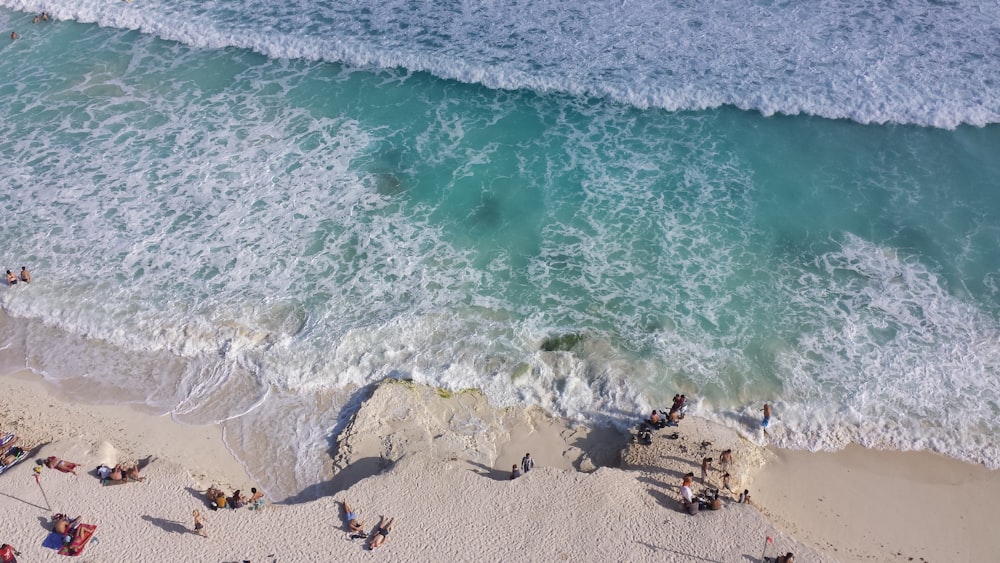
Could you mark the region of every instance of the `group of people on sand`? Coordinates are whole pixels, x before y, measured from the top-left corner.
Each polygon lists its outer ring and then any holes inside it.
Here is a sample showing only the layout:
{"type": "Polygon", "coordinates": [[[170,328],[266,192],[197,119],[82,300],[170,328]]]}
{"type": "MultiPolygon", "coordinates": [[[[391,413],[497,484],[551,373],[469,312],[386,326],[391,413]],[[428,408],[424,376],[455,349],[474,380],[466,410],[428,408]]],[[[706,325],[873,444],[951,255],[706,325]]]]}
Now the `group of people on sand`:
{"type": "MultiPolygon", "coordinates": [[[[636,434],[632,440],[644,445],[648,445],[652,444],[652,430],[661,429],[668,427],[678,427],[680,422],[684,418],[687,408],[687,400],[685,395],[679,394],[675,394],[671,408],[659,410],[653,409],[651,415],[640,423],[636,434]]],[[[667,437],[675,439],[680,435],[676,432],[667,437]]]]}
{"type": "Polygon", "coordinates": [[[25,283],[31,283],[31,276],[29,272],[26,267],[22,266],[20,276],[18,276],[11,272],[11,270],[6,270],[6,281],[9,286],[12,286],[17,284],[19,280],[25,283]]]}
{"type": "Polygon", "coordinates": [[[384,545],[392,528],[395,519],[380,515],[380,522],[370,534],[364,531],[365,526],[364,521],[360,519],[359,512],[352,507],[345,498],[343,502],[344,517],[351,539],[368,539],[368,549],[373,550],[384,545]]]}
{"type": "Polygon", "coordinates": [[[71,544],[78,534],[82,532],[86,528],[81,528],[82,515],[71,520],[67,515],[60,513],[52,514],[52,531],[61,536],[63,544],[71,544]]]}
{"type": "MultiPolygon", "coordinates": [[[[231,496],[227,497],[223,491],[217,487],[211,485],[205,494],[209,502],[210,509],[214,511],[222,509],[236,509],[246,507],[251,510],[259,510],[264,504],[264,493],[252,486],[251,491],[251,496],[247,497],[239,490],[235,490],[231,496]]],[[[203,537],[208,537],[205,527],[207,520],[197,508],[192,511],[194,521],[194,532],[203,537]]]]}
{"type": "Polygon", "coordinates": [[[146,478],[140,476],[138,463],[118,463],[113,467],[102,465],[98,466],[96,470],[98,477],[101,479],[102,485],[111,482],[125,482],[132,481],[137,482],[142,481],[146,478]]]}
{"type": "Polygon", "coordinates": [[[669,411],[663,410],[659,411],[653,410],[649,419],[644,421],[654,428],[661,429],[670,426],[679,426],[680,419],[683,419],[686,411],[686,395],[675,394],[672,405],[669,411]]]}
{"type": "Polygon", "coordinates": [[[243,494],[241,490],[235,490],[233,494],[227,497],[222,490],[212,485],[205,493],[209,501],[211,511],[228,508],[235,509],[246,507],[252,510],[258,510],[264,505],[264,494],[255,487],[251,487],[251,496],[249,497],[243,494]]]}
{"type": "Polygon", "coordinates": [[[509,480],[513,480],[530,471],[534,466],[534,461],[530,453],[526,453],[524,457],[522,458],[520,467],[514,463],[509,479],[509,480]]]}

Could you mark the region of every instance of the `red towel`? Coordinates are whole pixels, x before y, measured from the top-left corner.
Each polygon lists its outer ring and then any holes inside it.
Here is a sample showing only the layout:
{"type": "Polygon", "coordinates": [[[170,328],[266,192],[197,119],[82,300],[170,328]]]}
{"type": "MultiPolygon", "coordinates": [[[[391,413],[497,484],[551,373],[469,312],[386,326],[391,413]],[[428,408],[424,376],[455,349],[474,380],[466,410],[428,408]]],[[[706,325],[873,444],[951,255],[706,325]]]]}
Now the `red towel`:
{"type": "Polygon", "coordinates": [[[81,554],[89,541],[91,540],[96,529],[96,525],[88,524],[79,524],[76,529],[73,539],[70,543],[63,546],[58,552],[60,555],[77,556],[81,554]]]}

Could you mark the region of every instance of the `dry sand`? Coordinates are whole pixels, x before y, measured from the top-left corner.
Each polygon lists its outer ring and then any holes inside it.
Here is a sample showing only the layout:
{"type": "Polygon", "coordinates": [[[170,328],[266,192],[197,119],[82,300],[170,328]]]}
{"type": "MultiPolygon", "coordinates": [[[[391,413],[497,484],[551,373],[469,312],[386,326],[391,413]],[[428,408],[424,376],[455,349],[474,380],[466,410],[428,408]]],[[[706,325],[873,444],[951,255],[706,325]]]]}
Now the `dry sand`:
{"type": "MultiPolygon", "coordinates": [[[[770,454],[725,428],[691,416],[681,424],[675,441],[667,437],[674,429],[658,430],[652,446],[639,446],[612,431],[596,431],[554,419],[535,409],[494,409],[476,392],[446,396],[418,385],[382,383],[340,436],[332,464],[340,470],[333,483],[345,489],[330,497],[289,505],[267,505],[260,513],[244,509],[210,512],[199,491],[215,483],[247,490],[252,484],[223,446],[218,429],[185,426],[125,408],[67,403],[48,394],[42,382],[24,377],[0,379],[0,430],[20,433],[26,446],[42,445],[33,458],[55,455],[82,464],[79,477],[45,469],[40,479],[52,507],[48,507],[33,478],[31,460],[0,476],[0,539],[19,548],[22,561],[61,560],[54,552],[41,547],[51,512],[67,512],[97,525],[98,544],[88,546],[82,561],[340,561],[374,559],[393,561],[711,561],[741,563],[759,560],[766,536],[775,538],[768,552],[795,551],[798,561],[837,561],[843,556],[888,560],[878,544],[893,529],[926,517],[919,511],[898,514],[887,523],[868,511],[854,518],[870,533],[847,552],[840,536],[823,534],[822,507],[831,506],[799,494],[801,504],[763,494],[762,488],[789,491],[795,476],[821,483],[832,463],[816,462],[817,454],[784,455],[757,474],[770,454]],[[747,485],[769,515],[775,502],[784,508],[771,522],[758,507],[727,501],[721,510],[691,517],[679,511],[677,488],[680,474],[699,471],[696,464],[708,452],[714,457],[727,446],[735,450],[734,487],[747,485]],[[346,497],[359,510],[369,532],[382,514],[397,518],[387,545],[372,553],[345,531],[339,502],[346,497]],[[144,482],[102,487],[92,472],[98,463],[137,459],[154,454],[144,482]],[[536,460],[536,469],[515,481],[508,480],[509,468],[528,450],[536,460]],[[208,539],[193,534],[193,508],[206,515],[208,539]],[[814,549],[788,534],[820,546],[814,549]]],[[[944,488],[907,459],[877,470],[914,471],[913,478],[903,478],[914,498],[936,499],[978,488],[959,474],[944,488]]],[[[919,558],[926,546],[913,537],[898,547],[902,553],[919,558]]],[[[982,527],[968,526],[969,540],[988,550],[990,538],[978,536],[982,527]]],[[[995,472],[984,472],[978,485],[998,486],[995,472]]],[[[940,521],[938,534],[947,534],[948,521],[940,521]]],[[[988,517],[990,505],[982,503],[981,516],[988,517]]],[[[861,464],[857,472],[877,471],[861,464]]],[[[708,479],[719,482],[718,470],[708,479]]]]}

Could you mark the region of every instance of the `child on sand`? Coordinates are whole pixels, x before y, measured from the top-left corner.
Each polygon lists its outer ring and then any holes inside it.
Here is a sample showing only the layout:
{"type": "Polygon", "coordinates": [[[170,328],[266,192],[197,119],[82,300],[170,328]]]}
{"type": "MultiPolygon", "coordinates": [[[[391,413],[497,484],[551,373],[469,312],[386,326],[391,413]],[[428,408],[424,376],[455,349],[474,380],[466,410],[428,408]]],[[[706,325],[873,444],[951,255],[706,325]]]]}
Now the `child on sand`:
{"type": "Polygon", "coordinates": [[[192,513],[194,520],[194,527],[195,533],[207,538],[207,534],[204,528],[204,523],[205,521],[199,510],[195,509],[192,513]]]}
{"type": "Polygon", "coordinates": [[[701,479],[703,483],[707,483],[707,479],[709,470],[712,462],[713,462],[713,458],[709,457],[704,457],[701,466],[701,479]]]}

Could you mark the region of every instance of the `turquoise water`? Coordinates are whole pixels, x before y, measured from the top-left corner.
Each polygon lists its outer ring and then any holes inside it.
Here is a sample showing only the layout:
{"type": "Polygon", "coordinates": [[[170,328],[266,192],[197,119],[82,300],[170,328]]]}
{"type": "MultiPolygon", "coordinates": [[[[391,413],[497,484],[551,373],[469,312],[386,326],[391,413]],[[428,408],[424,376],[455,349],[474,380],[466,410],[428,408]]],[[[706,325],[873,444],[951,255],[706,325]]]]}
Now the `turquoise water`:
{"type": "MultiPolygon", "coordinates": [[[[706,52],[700,66],[648,51],[654,39],[639,32],[628,38],[565,7],[520,6],[544,21],[561,21],[562,50],[536,51],[484,24],[479,45],[474,22],[496,21],[497,15],[466,13],[453,30],[443,12],[382,15],[383,6],[346,5],[339,14],[299,21],[293,6],[259,6],[252,18],[217,4],[54,5],[55,23],[31,24],[31,11],[0,11],[0,26],[23,35],[0,51],[0,104],[5,187],[0,192],[4,268],[30,267],[36,281],[0,291],[5,346],[34,370],[95,400],[131,402],[188,422],[224,421],[228,444],[277,498],[323,480],[330,438],[356,402],[355,389],[386,377],[406,377],[449,388],[481,387],[496,404],[538,404],[563,415],[628,424],[634,413],[663,405],[678,391],[698,398],[697,409],[759,439],[753,424],[764,400],[776,405],[775,443],[796,448],[836,448],[850,441],[878,447],[930,449],[995,466],[1000,462],[998,313],[1000,133],[991,58],[971,56],[982,46],[974,33],[950,35],[960,45],[915,60],[909,42],[890,52],[879,42],[840,61],[757,60],[758,89],[706,52]],[[585,57],[565,43],[582,32],[595,44],[618,36],[623,58],[585,57]],[[874,57],[900,64],[879,88],[851,90],[851,84],[874,57]],[[576,345],[546,352],[547,341],[569,334],[576,345]],[[930,66],[941,79],[912,82],[930,66]],[[817,95],[815,75],[823,75],[830,87],[817,95]],[[945,86],[948,76],[976,83],[945,86]]],[[[705,28],[726,40],[755,42],[719,18],[676,40],[695,53],[703,49],[705,28]]],[[[847,27],[827,38],[844,49],[881,30],[847,27]]],[[[731,4],[766,23],[776,10],[795,22],[802,10],[731,4]]],[[[944,35],[965,11],[950,6],[927,33],[944,35]]]]}

